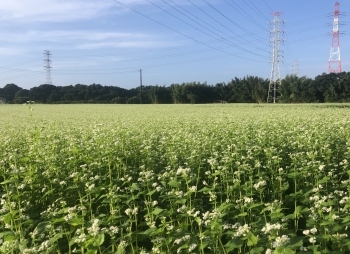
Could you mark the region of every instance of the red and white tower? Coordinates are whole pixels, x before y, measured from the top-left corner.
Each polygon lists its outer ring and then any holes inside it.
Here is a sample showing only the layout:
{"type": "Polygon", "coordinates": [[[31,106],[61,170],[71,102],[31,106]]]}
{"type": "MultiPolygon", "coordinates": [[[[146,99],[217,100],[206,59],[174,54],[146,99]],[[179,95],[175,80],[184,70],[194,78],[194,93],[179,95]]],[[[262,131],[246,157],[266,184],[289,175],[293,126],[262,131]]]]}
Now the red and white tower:
{"type": "Polygon", "coordinates": [[[335,4],[334,19],[333,26],[332,39],[332,43],[330,53],[330,57],[328,63],[328,73],[338,73],[342,72],[341,62],[340,55],[340,50],[339,29],[339,4],[337,1],[335,4]]]}

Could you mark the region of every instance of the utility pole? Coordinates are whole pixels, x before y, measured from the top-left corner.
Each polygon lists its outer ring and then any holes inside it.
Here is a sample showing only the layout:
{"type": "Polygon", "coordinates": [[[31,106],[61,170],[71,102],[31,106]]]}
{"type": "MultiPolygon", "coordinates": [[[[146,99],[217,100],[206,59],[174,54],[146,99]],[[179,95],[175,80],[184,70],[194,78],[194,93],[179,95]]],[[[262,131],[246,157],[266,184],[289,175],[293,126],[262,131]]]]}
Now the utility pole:
{"type": "Polygon", "coordinates": [[[142,69],[140,69],[140,104],[142,104],[142,69]]]}
{"type": "Polygon", "coordinates": [[[280,24],[285,22],[279,19],[279,16],[283,13],[279,12],[274,12],[273,14],[274,16],[274,20],[269,24],[273,24],[273,29],[270,33],[273,37],[271,41],[273,45],[272,58],[272,67],[269,86],[268,94],[267,99],[267,103],[271,102],[276,103],[277,100],[278,102],[279,97],[278,93],[280,84],[281,84],[281,76],[280,72],[281,54],[280,45],[281,39],[281,35],[284,31],[280,29],[280,24]]]}
{"type": "Polygon", "coordinates": [[[342,69],[340,55],[340,50],[339,29],[339,4],[337,1],[335,4],[334,16],[333,27],[332,38],[332,42],[328,64],[328,73],[338,73],[342,72],[342,69]]]}
{"type": "Polygon", "coordinates": [[[45,84],[47,84],[52,85],[51,74],[51,68],[52,70],[51,64],[52,62],[50,58],[52,54],[51,55],[50,51],[46,50],[44,52],[44,65],[45,63],[44,68],[46,71],[46,77],[45,84]]]}

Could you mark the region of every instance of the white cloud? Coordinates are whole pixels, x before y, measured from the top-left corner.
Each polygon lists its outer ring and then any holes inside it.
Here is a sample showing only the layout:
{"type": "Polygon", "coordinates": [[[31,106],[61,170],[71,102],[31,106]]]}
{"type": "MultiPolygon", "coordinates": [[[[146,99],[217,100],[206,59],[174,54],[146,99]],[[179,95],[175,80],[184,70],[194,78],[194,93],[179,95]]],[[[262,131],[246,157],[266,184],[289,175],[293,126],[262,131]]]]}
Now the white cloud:
{"type": "Polygon", "coordinates": [[[16,48],[8,47],[0,47],[0,55],[4,56],[5,55],[12,56],[14,55],[19,56],[23,54],[24,52],[24,50],[16,48]]]}
{"type": "Polygon", "coordinates": [[[35,30],[24,32],[3,32],[0,41],[7,42],[14,42],[14,41],[22,43],[29,42],[41,42],[39,41],[47,42],[51,42],[70,43],[76,41],[101,41],[132,38],[138,38],[138,39],[150,37],[150,35],[139,33],[108,32],[91,31],[83,30],[70,30],[72,31],[62,30],[45,31],[35,30]]]}
{"type": "Polygon", "coordinates": [[[18,44],[31,45],[33,46],[39,43],[55,43],[55,49],[59,44],[61,49],[68,47],[70,49],[74,48],[77,49],[91,49],[114,48],[152,48],[167,47],[177,45],[179,44],[174,41],[167,41],[163,39],[159,39],[159,36],[150,34],[140,33],[107,32],[91,31],[78,30],[68,31],[63,30],[45,31],[34,30],[22,33],[12,32],[3,33],[0,41],[10,43],[17,42],[18,44]]]}
{"type": "Polygon", "coordinates": [[[39,21],[47,21],[60,22],[93,18],[109,10],[110,8],[115,6],[115,1],[103,0],[98,1],[86,0],[85,1],[79,0],[10,0],[8,1],[3,1],[0,6],[0,16],[2,20],[19,20],[28,22],[39,21]]]}
{"type": "Polygon", "coordinates": [[[110,48],[145,48],[156,47],[160,47],[160,45],[157,41],[153,41],[133,40],[126,40],[128,41],[116,42],[108,42],[92,43],[82,44],[78,46],[77,45],[77,49],[91,49],[110,48]]]}
{"type": "MultiPolygon", "coordinates": [[[[144,0],[64,0],[7,0],[1,2],[0,9],[0,20],[14,20],[22,22],[67,22],[79,20],[85,20],[113,13],[120,13],[126,11],[130,11],[129,9],[124,7],[123,5],[133,8],[136,5],[150,5],[150,3],[144,0]]],[[[184,5],[188,5],[189,3],[183,0],[176,0],[177,4],[184,5]]],[[[153,2],[158,2],[161,0],[153,0],[153,2]]]]}

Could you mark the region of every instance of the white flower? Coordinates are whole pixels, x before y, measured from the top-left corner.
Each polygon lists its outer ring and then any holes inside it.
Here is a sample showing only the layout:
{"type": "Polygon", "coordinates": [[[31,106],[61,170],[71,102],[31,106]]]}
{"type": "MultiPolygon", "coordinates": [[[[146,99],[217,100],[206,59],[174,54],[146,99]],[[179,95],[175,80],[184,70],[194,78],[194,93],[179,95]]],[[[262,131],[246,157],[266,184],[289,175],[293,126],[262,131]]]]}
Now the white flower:
{"type": "Polygon", "coordinates": [[[310,231],[311,230],[304,230],[303,233],[305,235],[309,235],[310,231]]]}
{"type": "Polygon", "coordinates": [[[246,236],[246,235],[250,230],[250,226],[249,228],[248,224],[243,225],[245,226],[239,226],[236,233],[235,234],[236,237],[245,236],[246,236]]]}
{"type": "Polygon", "coordinates": [[[288,236],[287,235],[283,235],[280,237],[276,237],[275,242],[274,240],[273,247],[275,248],[285,246],[289,241],[290,240],[288,236]]]}
{"type": "Polygon", "coordinates": [[[268,223],[263,227],[262,231],[266,234],[273,230],[279,230],[283,227],[282,226],[280,223],[272,224],[268,223]]]}
{"type": "Polygon", "coordinates": [[[261,187],[266,185],[266,181],[264,180],[262,180],[257,183],[253,185],[256,190],[260,188],[261,187]]]}
{"type": "Polygon", "coordinates": [[[187,251],[192,252],[197,246],[198,245],[194,243],[189,246],[189,250],[187,251]]]}
{"type": "Polygon", "coordinates": [[[316,234],[317,233],[317,229],[315,227],[310,230],[310,231],[312,234],[316,234]]]}
{"type": "Polygon", "coordinates": [[[333,234],[332,236],[339,240],[343,238],[347,238],[349,236],[346,234],[342,234],[336,233],[338,234],[333,234]]]}
{"type": "Polygon", "coordinates": [[[314,244],[316,242],[316,238],[314,237],[312,237],[309,239],[310,243],[314,244]]]}
{"type": "Polygon", "coordinates": [[[110,226],[110,228],[109,229],[112,234],[117,234],[119,232],[119,228],[116,226],[110,226]]]}
{"type": "Polygon", "coordinates": [[[99,224],[99,219],[94,219],[92,224],[91,227],[90,227],[87,229],[89,234],[93,236],[97,236],[99,232],[100,229],[99,224]]]}
{"type": "Polygon", "coordinates": [[[125,210],[125,212],[129,217],[132,213],[132,209],[129,208],[125,210]]]}

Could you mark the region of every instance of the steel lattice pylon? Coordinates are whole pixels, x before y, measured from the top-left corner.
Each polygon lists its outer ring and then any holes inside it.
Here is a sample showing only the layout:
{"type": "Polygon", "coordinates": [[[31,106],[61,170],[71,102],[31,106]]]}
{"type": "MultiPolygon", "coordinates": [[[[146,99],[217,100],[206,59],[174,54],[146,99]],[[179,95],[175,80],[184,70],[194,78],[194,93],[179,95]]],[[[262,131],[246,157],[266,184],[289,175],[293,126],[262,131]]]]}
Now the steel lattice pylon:
{"type": "Polygon", "coordinates": [[[46,77],[45,84],[50,84],[50,85],[52,84],[51,75],[51,68],[52,70],[51,64],[52,62],[50,58],[52,54],[51,55],[50,51],[46,50],[44,52],[45,59],[44,57],[44,64],[45,64],[44,68],[46,71],[46,77]]]}
{"type": "Polygon", "coordinates": [[[337,1],[335,4],[334,19],[333,24],[332,41],[332,42],[328,64],[328,73],[338,73],[342,72],[342,69],[340,55],[340,50],[339,29],[339,4],[337,1]]]}
{"type": "Polygon", "coordinates": [[[273,37],[271,41],[273,45],[272,58],[272,67],[269,86],[268,94],[267,99],[267,103],[271,102],[276,103],[274,102],[278,101],[279,95],[279,87],[281,83],[281,75],[280,70],[281,56],[280,43],[282,42],[281,38],[281,34],[284,31],[280,29],[280,27],[283,22],[279,17],[281,14],[281,12],[274,12],[273,14],[274,16],[274,20],[272,21],[273,27],[273,31],[272,29],[271,33],[273,37]]]}

